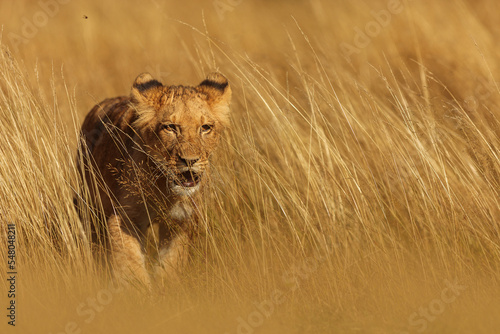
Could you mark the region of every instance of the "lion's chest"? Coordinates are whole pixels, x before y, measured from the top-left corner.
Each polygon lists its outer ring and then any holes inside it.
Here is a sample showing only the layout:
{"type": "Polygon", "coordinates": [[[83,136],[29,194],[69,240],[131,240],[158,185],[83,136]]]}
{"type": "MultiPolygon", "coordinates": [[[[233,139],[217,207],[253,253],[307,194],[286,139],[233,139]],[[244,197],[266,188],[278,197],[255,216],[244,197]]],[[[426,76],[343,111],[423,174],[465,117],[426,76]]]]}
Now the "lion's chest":
{"type": "Polygon", "coordinates": [[[147,227],[155,223],[163,224],[172,222],[180,224],[190,219],[193,214],[193,210],[190,204],[185,202],[179,201],[167,208],[162,208],[162,210],[159,210],[148,205],[142,213],[135,219],[136,225],[143,227],[147,227]]]}
{"type": "Polygon", "coordinates": [[[188,219],[192,216],[193,212],[192,206],[187,203],[180,201],[176,203],[170,208],[169,215],[172,220],[180,221],[184,221],[188,219]]]}

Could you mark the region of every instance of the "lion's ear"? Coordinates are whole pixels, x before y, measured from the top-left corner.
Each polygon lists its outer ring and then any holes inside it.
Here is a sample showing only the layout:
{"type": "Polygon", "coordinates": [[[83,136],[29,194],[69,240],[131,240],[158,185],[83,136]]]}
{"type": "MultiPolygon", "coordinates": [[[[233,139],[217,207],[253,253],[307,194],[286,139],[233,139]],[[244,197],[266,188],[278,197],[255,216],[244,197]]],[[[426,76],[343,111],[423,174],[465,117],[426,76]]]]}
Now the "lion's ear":
{"type": "Polygon", "coordinates": [[[154,79],[151,74],[147,73],[141,73],[135,80],[132,87],[131,94],[132,99],[136,102],[142,103],[146,103],[151,100],[154,94],[156,88],[164,86],[160,82],[154,79]]]}
{"type": "Polygon", "coordinates": [[[232,92],[227,79],[220,73],[215,72],[208,75],[206,79],[199,84],[198,89],[207,95],[208,99],[208,103],[211,107],[214,114],[224,125],[228,125],[229,121],[229,106],[231,99],[232,92]]]}

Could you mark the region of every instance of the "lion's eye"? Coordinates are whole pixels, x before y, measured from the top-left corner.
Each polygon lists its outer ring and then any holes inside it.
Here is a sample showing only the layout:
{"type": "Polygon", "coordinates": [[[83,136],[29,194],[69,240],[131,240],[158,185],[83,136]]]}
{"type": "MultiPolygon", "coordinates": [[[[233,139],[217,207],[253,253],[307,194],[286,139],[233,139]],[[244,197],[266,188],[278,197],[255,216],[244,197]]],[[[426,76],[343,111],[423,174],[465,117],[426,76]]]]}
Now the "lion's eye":
{"type": "Polygon", "coordinates": [[[161,128],[164,130],[169,131],[167,132],[177,133],[177,126],[174,124],[162,124],[161,128]]]}
{"type": "Polygon", "coordinates": [[[209,124],[205,124],[201,126],[201,132],[207,134],[205,133],[209,133],[212,129],[213,126],[209,124]]]}

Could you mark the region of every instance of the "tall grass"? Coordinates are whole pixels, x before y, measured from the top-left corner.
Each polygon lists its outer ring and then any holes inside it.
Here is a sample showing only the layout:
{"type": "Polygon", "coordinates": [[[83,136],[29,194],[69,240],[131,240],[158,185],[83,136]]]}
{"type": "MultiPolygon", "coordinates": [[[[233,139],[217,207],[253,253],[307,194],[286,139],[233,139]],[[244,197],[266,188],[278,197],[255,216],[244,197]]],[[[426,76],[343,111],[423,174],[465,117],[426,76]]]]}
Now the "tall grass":
{"type": "MultiPolygon", "coordinates": [[[[369,11],[387,10],[387,2],[332,2],[313,0],[306,2],[241,2],[219,17],[210,3],[184,4],[155,1],[141,5],[125,2],[119,6],[94,2],[65,4],[38,34],[16,50],[7,33],[21,30],[21,18],[41,10],[36,4],[0,5],[5,22],[0,59],[0,126],[4,137],[0,146],[0,212],[3,222],[14,222],[18,230],[19,290],[18,324],[23,332],[61,332],[72,321],[84,332],[237,332],[242,320],[249,322],[260,312],[263,322],[250,328],[256,332],[343,333],[417,332],[424,328],[410,320],[424,319],[427,333],[491,333],[497,326],[500,247],[498,225],[500,221],[499,98],[494,16],[495,2],[404,2],[404,8],[358,53],[347,59],[338,46],[343,42],[353,43],[356,28],[374,20],[369,11]],[[103,98],[127,94],[134,76],[147,70],[167,84],[197,84],[209,71],[219,70],[228,77],[233,89],[232,126],[213,160],[210,182],[199,205],[200,227],[181,286],[163,287],[165,292],[148,298],[131,291],[112,292],[110,302],[100,306],[91,320],[77,312],[108,287],[109,277],[92,259],[92,247],[87,241],[71,198],[82,193],[75,164],[79,124],[88,110],[103,98]],[[411,315],[438,303],[449,281],[465,287],[454,301],[429,318],[411,315]],[[258,308],[278,291],[285,296],[266,314],[258,308]]],[[[1,263],[7,260],[2,246],[1,263]]]]}

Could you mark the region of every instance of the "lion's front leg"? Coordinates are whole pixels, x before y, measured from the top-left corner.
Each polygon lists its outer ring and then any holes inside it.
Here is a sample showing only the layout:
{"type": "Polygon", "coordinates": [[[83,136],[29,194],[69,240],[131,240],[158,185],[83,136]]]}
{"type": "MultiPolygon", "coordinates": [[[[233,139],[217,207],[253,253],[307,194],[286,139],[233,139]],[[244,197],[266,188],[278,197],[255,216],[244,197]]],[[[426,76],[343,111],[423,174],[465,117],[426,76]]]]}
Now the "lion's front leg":
{"type": "Polygon", "coordinates": [[[110,234],[111,260],[115,276],[119,282],[126,285],[139,283],[149,289],[151,284],[150,277],[145,264],[145,257],[139,236],[133,231],[126,227],[122,219],[118,215],[113,215],[108,220],[108,226],[110,234]]]}
{"type": "Polygon", "coordinates": [[[155,268],[155,275],[160,277],[160,279],[170,281],[176,281],[180,278],[178,276],[187,263],[189,253],[190,235],[187,231],[179,231],[176,233],[167,237],[161,234],[162,229],[160,226],[160,239],[164,238],[160,242],[160,246],[158,256],[158,264],[155,268]]]}

